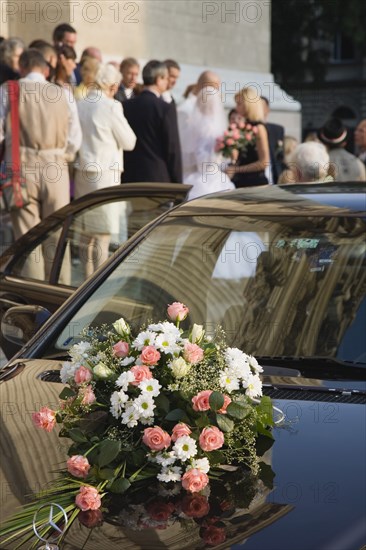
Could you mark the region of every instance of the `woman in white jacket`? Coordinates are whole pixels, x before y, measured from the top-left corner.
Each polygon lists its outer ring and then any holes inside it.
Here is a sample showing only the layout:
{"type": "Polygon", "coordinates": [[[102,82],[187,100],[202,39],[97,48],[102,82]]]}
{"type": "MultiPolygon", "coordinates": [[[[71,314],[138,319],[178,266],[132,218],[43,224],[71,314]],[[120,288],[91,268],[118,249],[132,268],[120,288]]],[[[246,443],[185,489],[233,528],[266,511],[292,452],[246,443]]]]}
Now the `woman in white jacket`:
{"type": "MultiPolygon", "coordinates": [[[[75,165],[75,199],[95,190],[120,184],[123,167],[123,150],[131,151],[135,146],[136,137],[123,113],[123,108],[120,102],[114,101],[114,96],[119,87],[121,76],[117,69],[111,64],[105,65],[101,64],[96,75],[95,84],[77,103],[83,139],[75,165]]],[[[82,256],[85,262],[85,275],[88,276],[107,259],[111,235],[120,238],[120,220],[124,219],[121,203],[116,203],[103,206],[83,215],[82,256]]]]}

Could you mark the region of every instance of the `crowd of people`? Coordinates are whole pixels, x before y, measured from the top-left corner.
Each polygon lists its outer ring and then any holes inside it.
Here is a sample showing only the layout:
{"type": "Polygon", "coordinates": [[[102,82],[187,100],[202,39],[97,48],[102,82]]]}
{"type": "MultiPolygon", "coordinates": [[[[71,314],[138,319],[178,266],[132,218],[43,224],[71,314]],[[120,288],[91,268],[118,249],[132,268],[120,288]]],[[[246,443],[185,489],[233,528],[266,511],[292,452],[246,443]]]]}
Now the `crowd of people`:
{"type": "MultiPolygon", "coordinates": [[[[366,120],[360,121],[353,136],[357,149],[353,154],[347,151],[348,130],[339,119],[332,118],[309,140],[302,143],[287,135],[283,126],[268,122],[269,101],[253,88],[245,87],[235,95],[235,108],[227,115],[220,95],[221,83],[219,76],[211,71],[204,71],[195,83],[187,88],[182,102],[177,105],[172,92],[181,72],[179,64],[170,58],[164,61],[150,60],[142,69],[136,58],[128,57],[119,62],[103,62],[102,52],[96,47],[86,47],[78,63],[75,48],[78,32],[69,24],[62,24],[54,29],[51,43],[39,38],[27,46],[20,38],[0,39],[0,144],[4,143],[4,159],[11,166],[11,126],[7,80],[18,80],[20,88],[19,114],[20,118],[20,155],[30,201],[28,207],[12,212],[13,235],[18,238],[50,213],[68,203],[72,197],[79,197],[93,190],[126,182],[167,182],[192,184],[190,198],[221,190],[267,184],[301,182],[366,181],[366,120]],[[256,135],[254,140],[241,149],[233,149],[231,158],[225,160],[217,149],[217,140],[230,129],[246,126],[256,135]]],[[[106,216],[103,232],[109,233],[110,216],[106,216]]]]}

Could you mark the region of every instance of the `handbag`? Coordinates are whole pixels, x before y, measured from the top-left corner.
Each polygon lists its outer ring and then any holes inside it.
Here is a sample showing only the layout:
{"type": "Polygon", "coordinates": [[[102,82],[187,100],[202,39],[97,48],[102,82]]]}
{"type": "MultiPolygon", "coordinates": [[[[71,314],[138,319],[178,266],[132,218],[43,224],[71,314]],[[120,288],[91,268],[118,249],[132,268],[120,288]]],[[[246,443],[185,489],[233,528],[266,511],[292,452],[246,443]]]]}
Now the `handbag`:
{"type": "Polygon", "coordinates": [[[12,132],[11,165],[5,167],[6,173],[1,175],[1,193],[4,206],[6,211],[9,212],[23,208],[30,203],[25,180],[21,176],[20,151],[20,144],[19,131],[20,127],[19,118],[19,85],[18,81],[8,81],[8,92],[10,104],[11,132],[12,132]]]}

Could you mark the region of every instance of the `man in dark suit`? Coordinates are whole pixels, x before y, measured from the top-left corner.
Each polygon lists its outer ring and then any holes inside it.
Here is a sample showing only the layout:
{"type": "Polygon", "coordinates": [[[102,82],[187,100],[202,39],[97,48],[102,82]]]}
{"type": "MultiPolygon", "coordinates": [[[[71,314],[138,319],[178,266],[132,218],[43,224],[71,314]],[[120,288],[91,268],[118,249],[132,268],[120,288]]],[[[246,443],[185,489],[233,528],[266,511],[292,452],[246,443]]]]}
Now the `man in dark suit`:
{"type": "Polygon", "coordinates": [[[122,103],[129,99],[131,99],[136,96],[135,92],[139,75],[140,69],[139,62],[134,58],[130,57],[125,59],[121,62],[120,69],[122,79],[118,91],[114,97],[122,103]]]}
{"type": "Polygon", "coordinates": [[[167,89],[168,81],[168,70],[164,63],[153,60],[146,64],[142,73],[145,89],[136,97],[123,103],[124,113],[137,138],[137,142],[134,151],[124,152],[124,167],[123,182],[165,182],[182,183],[182,175],[181,151],[178,132],[176,110],[174,104],[168,104],[161,98],[161,94],[167,89]]]}
{"type": "Polygon", "coordinates": [[[266,173],[267,178],[270,183],[276,184],[279,176],[283,169],[283,153],[284,131],[284,127],[277,124],[267,122],[267,118],[270,110],[269,101],[265,96],[261,96],[265,118],[264,121],[267,129],[268,135],[270,154],[270,160],[271,164],[266,173]]]}

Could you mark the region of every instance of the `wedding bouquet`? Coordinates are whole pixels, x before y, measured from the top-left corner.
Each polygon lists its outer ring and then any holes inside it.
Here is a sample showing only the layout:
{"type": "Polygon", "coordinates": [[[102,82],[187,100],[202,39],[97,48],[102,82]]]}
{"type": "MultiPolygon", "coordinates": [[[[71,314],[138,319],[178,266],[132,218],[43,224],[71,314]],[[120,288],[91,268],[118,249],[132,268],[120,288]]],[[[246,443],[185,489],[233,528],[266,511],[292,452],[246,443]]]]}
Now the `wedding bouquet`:
{"type": "Polygon", "coordinates": [[[215,151],[222,154],[225,157],[235,161],[237,160],[240,151],[245,150],[250,143],[255,143],[256,137],[258,130],[256,126],[253,126],[249,123],[241,122],[237,124],[235,123],[230,124],[229,129],[224,132],[223,136],[217,139],[215,151]]]}
{"type": "MultiPolygon", "coordinates": [[[[78,517],[82,521],[83,513],[92,511],[97,523],[101,520],[103,507],[111,495],[119,495],[132,491],[146,480],[157,480],[163,483],[175,483],[189,494],[199,493],[206,488],[211,480],[219,478],[227,467],[245,466],[254,475],[258,474],[259,465],[255,444],[260,434],[271,438],[272,408],[270,398],[262,396],[261,369],[255,358],[236,348],[226,347],[224,332],[218,328],[213,339],[206,337],[203,327],[195,324],[187,331],[179,327],[190,312],[185,305],[175,302],[167,308],[169,320],[149,324],[134,336],[130,326],[122,317],[112,327],[86,328],[81,341],[70,349],[71,361],[65,362],[59,374],[65,387],[61,392],[58,411],[45,406],[32,416],[35,426],[50,433],[58,423],[61,427],[59,435],[71,440],[66,463],[59,476],[38,498],[4,526],[0,534],[9,536],[6,541],[26,534],[25,542],[33,536],[32,521],[34,513],[45,503],[56,502],[66,510],[70,525],[78,517]]],[[[43,520],[41,513],[37,526],[41,529],[43,520]]]]}

